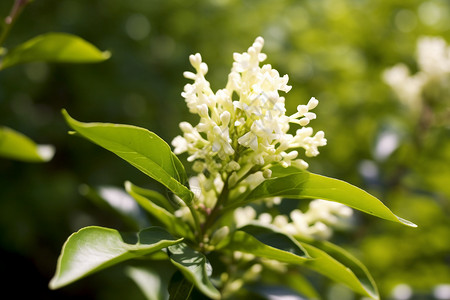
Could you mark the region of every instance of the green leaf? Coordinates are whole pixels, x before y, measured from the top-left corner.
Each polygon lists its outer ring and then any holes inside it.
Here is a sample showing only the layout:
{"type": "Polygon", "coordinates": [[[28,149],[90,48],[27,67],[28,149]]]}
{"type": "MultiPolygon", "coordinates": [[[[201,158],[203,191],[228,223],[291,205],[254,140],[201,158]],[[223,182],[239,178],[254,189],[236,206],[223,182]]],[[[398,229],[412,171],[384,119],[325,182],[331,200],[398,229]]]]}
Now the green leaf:
{"type": "Polygon", "coordinates": [[[220,299],[221,295],[211,282],[209,278],[212,269],[211,266],[203,254],[190,248],[185,243],[182,243],[168,247],[169,255],[172,262],[181,272],[185,277],[188,280],[192,283],[204,294],[213,299],[220,299]]]}
{"type": "Polygon", "coordinates": [[[185,184],[187,181],[188,180],[186,172],[184,166],[176,155],[172,152],[171,154],[172,154],[173,163],[178,176],[177,175],[177,180],[182,183],[185,184]]]}
{"type": "Polygon", "coordinates": [[[92,188],[84,184],[80,189],[81,193],[103,208],[109,209],[120,216],[123,220],[135,230],[139,230],[150,226],[149,220],[143,209],[136,203],[135,199],[131,196],[122,188],[111,186],[100,186],[96,188],[92,188]]]}
{"type": "Polygon", "coordinates": [[[70,126],[78,133],[100,146],[114,153],[147,175],[163,184],[170,190],[184,201],[187,205],[191,205],[194,195],[189,189],[180,182],[186,177],[184,170],[180,166],[181,164],[171,150],[167,143],[154,133],[142,128],[129,125],[102,123],[84,123],[71,118],[67,112],[63,109],[63,115],[70,126]]]}
{"type": "Polygon", "coordinates": [[[174,205],[180,205],[175,203],[172,205],[172,201],[160,193],[156,191],[147,189],[140,187],[137,186],[126,180],[125,185],[127,191],[131,191],[136,194],[140,195],[146,198],[152,202],[153,203],[163,208],[169,212],[174,214],[175,208],[174,210],[174,205]]]}
{"type": "MultiPolygon", "coordinates": [[[[356,292],[374,299],[378,299],[378,292],[375,284],[371,276],[363,264],[346,251],[330,243],[324,242],[318,242],[314,246],[303,241],[299,242],[288,235],[278,232],[276,228],[253,224],[242,227],[236,231],[229,244],[224,249],[239,251],[246,253],[250,253],[256,256],[276,260],[293,265],[304,266],[316,271],[338,282],[345,284],[356,292]]],[[[314,291],[309,290],[310,293],[314,291]]]]}
{"type": "Polygon", "coordinates": [[[169,300],[183,300],[190,299],[190,297],[194,287],[194,284],[187,280],[180,271],[176,271],[173,275],[169,284],[169,300]]]}
{"type": "Polygon", "coordinates": [[[0,127],[0,156],[12,159],[29,162],[46,162],[52,159],[54,154],[54,150],[53,146],[47,145],[38,145],[29,138],[21,133],[7,127],[0,127]]]}
{"type": "Polygon", "coordinates": [[[178,218],[172,213],[168,211],[164,208],[158,205],[156,202],[161,201],[160,197],[163,197],[159,194],[155,192],[153,194],[148,192],[153,192],[151,191],[142,189],[138,187],[127,181],[125,184],[126,191],[147,211],[155,218],[164,225],[165,228],[170,232],[176,235],[185,237],[191,240],[195,240],[192,231],[189,226],[185,222],[178,218]]]}
{"type": "Polygon", "coordinates": [[[301,243],[305,248],[313,259],[306,261],[304,265],[309,268],[316,271],[333,280],[342,283],[346,285],[354,291],[362,295],[371,297],[373,299],[379,299],[379,296],[377,288],[371,276],[363,264],[346,251],[330,243],[322,243],[321,246],[322,250],[306,243],[301,243]]]}
{"type": "Polygon", "coordinates": [[[316,300],[321,299],[318,292],[312,284],[305,277],[299,270],[298,266],[293,267],[289,267],[286,272],[277,272],[271,269],[266,268],[262,270],[261,277],[262,284],[267,285],[267,284],[276,285],[281,286],[279,285],[285,286],[293,290],[306,297],[306,299],[312,300],[316,300]]]}
{"type": "Polygon", "coordinates": [[[341,203],[353,208],[384,219],[400,223],[413,227],[417,227],[416,225],[393,214],[380,200],[359,188],[343,181],[315,174],[295,168],[291,168],[273,167],[272,178],[266,180],[248,193],[243,198],[236,200],[232,206],[242,206],[249,202],[259,199],[278,196],[287,198],[314,199],[321,199],[333,201],[341,203]]]}
{"type": "Polygon", "coordinates": [[[102,52],[88,42],[79,37],[65,33],[47,33],[33,38],[6,53],[0,65],[0,69],[4,69],[18,64],[36,61],[58,62],[69,63],[91,63],[104,61],[110,57],[110,53],[106,51],[102,52]]]}
{"type": "Polygon", "coordinates": [[[168,299],[168,293],[167,288],[170,277],[170,271],[166,267],[173,268],[168,261],[161,262],[164,264],[159,264],[152,261],[150,266],[147,264],[142,264],[142,261],[138,261],[139,265],[127,266],[125,270],[126,274],[134,281],[143,293],[147,300],[153,300],[168,299]],[[164,269],[164,272],[160,272],[160,270],[164,269]]]}
{"type": "Polygon", "coordinates": [[[303,264],[309,257],[307,251],[293,238],[276,230],[277,229],[258,225],[248,225],[241,228],[234,233],[228,245],[222,248],[225,250],[239,251],[252,254],[258,257],[262,257],[275,260],[286,263],[297,264],[303,264]]]}
{"type": "Polygon", "coordinates": [[[113,229],[91,226],[82,229],[70,236],[64,245],[60,256],[58,260],[56,272],[49,285],[50,289],[56,289],[62,287],[93,273],[126,260],[152,254],[157,252],[166,247],[180,243],[183,239],[176,239],[170,235],[167,231],[159,227],[150,227],[132,235],[125,235],[113,229]]]}

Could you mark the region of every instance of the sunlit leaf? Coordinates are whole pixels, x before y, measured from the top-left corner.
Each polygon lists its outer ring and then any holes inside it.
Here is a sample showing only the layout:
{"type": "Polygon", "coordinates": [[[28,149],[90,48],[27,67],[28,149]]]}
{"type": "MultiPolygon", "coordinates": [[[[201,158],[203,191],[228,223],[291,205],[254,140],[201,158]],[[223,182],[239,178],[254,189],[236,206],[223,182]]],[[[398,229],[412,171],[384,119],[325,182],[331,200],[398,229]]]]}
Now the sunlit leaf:
{"type": "Polygon", "coordinates": [[[221,296],[219,291],[214,287],[209,278],[212,268],[205,256],[201,253],[192,249],[183,243],[182,243],[168,247],[169,256],[173,264],[179,269],[186,279],[193,283],[202,293],[213,299],[220,299],[221,296]]]}
{"type": "Polygon", "coordinates": [[[154,133],[139,127],[127,125],[104,123],[84,123],[71,118],[67,112],[63,109],[63,114],[70,126],[78,133],[100,146],[114,153],[125,160],[144,173],[164,185],[189,205],[191,204],[193,197],[193,193],[181,182],[186,176],[177,157],[173,153],[167,143],[154,133]]]}
{"type": "Polygon", "coordinates": [[[246,194],[244,198],[239,199],[234,202],[233,206],[239,205],[243,205],[254,200],[270,197],[279,197],[307,199],[321,199],[338,202],[378,217],[410,226],[416,227],[416,225],[393,214],[380,200],[361,189],[355,186],[343,181],[315,174],[294,168],[289,168],[275,167],[273,170],[272,178],[266,180],[246,194]]]}
{"type": "Polygon", "coordinates": [[[54,154],[54,150],[53,146],[47,145],[39,145],[34,142],[29,138],[21,133],[7,127],[0,127],[0,156],[12,159],[29,162],[46,162],[52,159],[54,154]]]}
{"type": "Polygon", "coordinates": [[[233,235],[229,243],[223,249],[243,252],[252,254],[259,257],[276,260],[281,262],[295,264],[303,264],[309,257],[304,248],[296,240],[289,236],[270,228],[256,225],[247,225],[247,226],[240,228],[233,235]]]}
{"type": "Polygon", "coordinates": [[[110,57],[110,53],[106,51],[104,52],[99,50],[94,46],[80,37],[65,33],[47,33],[33,38],[6,53],[3,57],[0,65],[0,69],[4,69],[18,64],[36,61],[58,62],[69,63],[91,63],[104,61],[110,57]]]}
{"type": "Polygon", "coordinates": [[[322,244],[322,250],[312,245],[303,242],[302,244],[311,256],[312,260],[307,260],[304,265],[309,268],[337,282],[343,283],[356,292],[362,295],[371,297],[373,299],[379,299],[379,296],[377,288],[371,276],[367,270],[359,261],[344,250],[330,243],[322,244]]]}
{"type": "Polygon", "coordinates": [[[82,229],[70,236],[64,245],[58,261],[56,272],[49,285],[50,288],[55,289],[62,287],[93,273],[121,262],[130,259],[149,255],[169,246],[180,242],[184,239],[177,239],[170,235],[165,229],[158,227],[151,227],[143,230],[136,234],[131,234],[125,235],[113,229],[91,226],[82,229]]]}
{"type": "Polygon", "coordinates": [[[160,201],[159,196],[163,197],[155,192],[157,194],[152,194],[147,190],[142,189],[138,187],[127,181],[125,184],[126,191],[147,211],[155,218],[164,225],[164,227],[168,230],[173,234],[191,239],[191,240],[195,239],[190,228],[186,223],[164,208],[158,205],[157,201],[160,201]]]}

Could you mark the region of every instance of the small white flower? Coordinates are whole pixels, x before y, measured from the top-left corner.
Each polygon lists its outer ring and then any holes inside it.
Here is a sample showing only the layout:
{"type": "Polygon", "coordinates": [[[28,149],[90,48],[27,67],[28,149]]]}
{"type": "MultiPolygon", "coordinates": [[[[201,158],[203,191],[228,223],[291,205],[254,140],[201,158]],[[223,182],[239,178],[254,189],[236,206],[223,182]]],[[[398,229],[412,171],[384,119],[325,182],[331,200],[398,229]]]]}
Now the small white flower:
{"type": "Polygon", "coordinates": [[[172,145],[175,147],[174,152],[176,154],[180,154],[185,152],[188,151],[188,145],[186,139],[180,136],[178,136],[172,141],[172,145]]]}

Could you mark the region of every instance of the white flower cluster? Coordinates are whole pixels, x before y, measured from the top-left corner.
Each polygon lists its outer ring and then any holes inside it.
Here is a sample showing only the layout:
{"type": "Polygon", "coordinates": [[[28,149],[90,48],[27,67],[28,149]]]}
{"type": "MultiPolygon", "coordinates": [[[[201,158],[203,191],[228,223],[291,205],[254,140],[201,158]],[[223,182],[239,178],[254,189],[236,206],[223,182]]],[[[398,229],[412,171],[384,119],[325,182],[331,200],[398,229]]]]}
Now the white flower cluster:
{"type": "Polygon", "coordinates": [[[394,90],[401,102],[411,109],[414,113],[421,110],[423,101],[423,92],[426,87],[433,84],[442,84],[447,85],[450,77],[450,46],[447,46],[446,41],[439,37],[423,37],[418,40],[417,47],[417,62],[419,70],[416,74],[411,75],[408,67],[404,64],[400,63],[391,68],[386,70],[383,74],[384,81],[394,90]]]}
{"type": "Polygon", "coordinates": [[[309,165],[299,157],[298,148],[303,148],[307,157],[318,155],[318,147],[326,144],[324,133],[320,131],[313,135],[313,129],[305,126],[317,116],[311,112],[319,103],[314,97],[305,105],[299,105],[296,113],[290,116],[285,115],[285,98],[279,95],[279,91],[288,92],[292,87],[287,85],[288,75],[282,76],[268,64],[259,67],[259,63],[265,60],[266,55],[261,52],[264,42],[263,38],[258,37],[248,51],[242,54],[235,53],[233,66],[228,78],[227,86],[214,93],[205,77],[209,67],[202,61],[200,54],[190,55],[190,61],[197,73],[185,72],[184,77],[194,80],[194,83],[186,85],[182,94],[191,113],[199,115],[201,120],[195,127],[185,121],[179,124],[184,136],[177,136],[172,142],[175,154],[189,153],[188,161],[194,162],[193,169],[199,173],[206,171],[213,175],[222,172],[233,173],[249,164],[263,167],[273,163],[279,163],[285,167],[292,165],[304,169],[309,165]],[[294,136],[288,133],[291,123],[300,125],[294,136]]]}
{"type": "Polygon", "coordinates": [[[333,232],[333,228],[346,228],[350,225],[350,221],[354,211],[349,207],[339,203],[318,199],[310,202],[308,211],[304,212],[298,209],[293,210],[290,214],[290,218],[285,215],[278,215],[274,218],[268,213],[257,214],[256,210],[250,206],[237,208],[234,213],[235,222],[237,227],[241,227],[254,222],[278,227],[281,231],[296,237],[310,238],[322,240],[330,238],[333,232]]]}

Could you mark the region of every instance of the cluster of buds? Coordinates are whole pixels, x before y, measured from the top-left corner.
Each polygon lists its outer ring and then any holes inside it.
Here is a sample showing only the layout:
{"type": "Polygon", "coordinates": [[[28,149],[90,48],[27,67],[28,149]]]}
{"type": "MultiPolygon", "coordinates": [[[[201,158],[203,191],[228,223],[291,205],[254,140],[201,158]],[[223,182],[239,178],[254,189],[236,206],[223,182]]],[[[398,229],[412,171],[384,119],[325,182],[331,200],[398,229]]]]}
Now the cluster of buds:
{"type": "Polygon", "coordinates": [[[172,143],[175,148],[174,153],[179,154],[186,152],[189,154],[188,161],[194,162],[193,167],[194,171],[200,173],[206,170],[211,174],[237,171],[248,164],[264,167],[276,162],[285,167],[292,165],[304,169],[309,165],[300,156],[296,149],[303,148],[309,157],[318,155],[318,147],[326,144],[324,133],[320,131],[313,135],[313,129],[305,126],[317,116],[310,111],[317,106],[318,102],[314,97],[305,105],[299,105],[295,114],[286,116],[285,99],[278,92],[288,92],[291,88],[288,84],[288,75],[282,76],[269,64],[258,66],[267,56],[261,52],[264,42],[263,38],[258,37],[248,51],[242,54],[235,53],[233,66],[225,88],[214,93],[205,77],[209,67],[202,60],[200,54],[190,55],[190,61],[196,72],[184,72],[185,77],[194,80],[194,83],[186,85],[182,94],[191,113],[199,115],[200,121],[195,127],[185,121],[179,124],[184,136],[177,136],[172,143]],[[299,126],[294,135],[288,133],[291,123],[299,126]]]}
{"type": "MultiPolygon", "coordinates": [[[[197,205],[206,218],[217,203],[219,196],[223,191],[224,187],[241,191],[252,188],[271,176],[270,167],[277,164],[286,168],[292,166],[305,170],[309,165],[301,157],[299,150],[303,148],[304,156],[311,157],[319,154],[318,147],[326,145],[323,131],[314,132],[308,125],[317,115],[311,111],[319,104],[318,100],[313,97],[304,105],[298,105],[296,113],[286,116],[285,98],[279,94],[290,92],[287,75],[281,76],[270,64],[260,65],[267,57],[261,52],[264,42],[263,38],[258,37],[246,53],[234,53],[234,62],[225,88],[214,92],[205,77],[209,67],[203,62],[200,54],[190,55],[189,60],[196,72],[185,72],[183,76],[195,82],[186,85],[182,94],[191,113],[199,116],[200,120],[195,126],[185,121],[179,124],[184,135],[177,136],[172,142],[175,154],[187,153],[195,174],[189,181],[190,187],[196,195],[197,205]],[[295,134],[290,132],[292,124],[295,128],[295,134]]],[[[190,217],[188,208],[182,206],[175,214],[188,221],[190,217]]]]}

